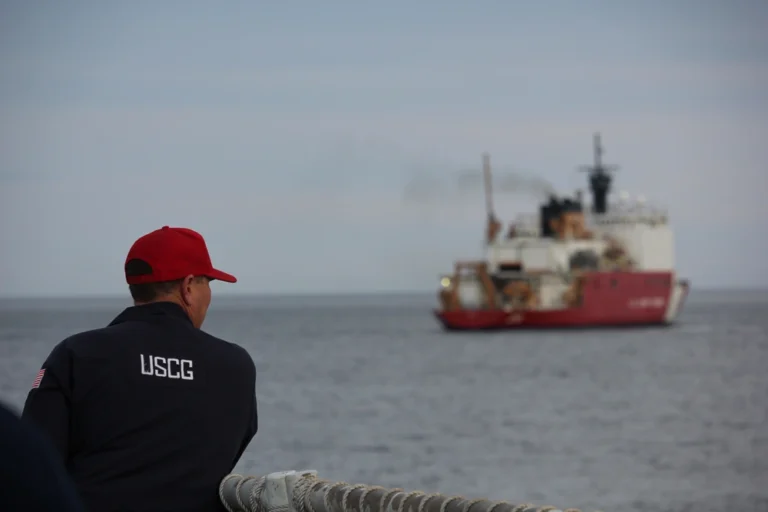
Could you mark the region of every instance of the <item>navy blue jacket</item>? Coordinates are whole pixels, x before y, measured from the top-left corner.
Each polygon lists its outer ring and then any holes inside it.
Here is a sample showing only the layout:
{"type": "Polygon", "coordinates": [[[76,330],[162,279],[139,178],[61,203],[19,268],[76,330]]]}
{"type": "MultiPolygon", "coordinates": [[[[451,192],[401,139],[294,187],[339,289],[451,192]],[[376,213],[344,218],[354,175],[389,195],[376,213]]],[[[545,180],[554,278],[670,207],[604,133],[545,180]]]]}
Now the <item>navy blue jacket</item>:
{"type": "Polygon", "coordinates": [[[195,328],[182,308],[168,301],[127,308],[106,327],[77,334],[57,344],[43,365],[38,386],[29,391],[22,416],[34,422],[48,434],[58,449],[85,505],[90,512],[174,511],[185,512],[224,510],[218,499],[218,486],[222,478],[231,471],[255,434],[258,426],[255,390],[256,370],[251,356],[240,346],[219,339],[195,328]]]}

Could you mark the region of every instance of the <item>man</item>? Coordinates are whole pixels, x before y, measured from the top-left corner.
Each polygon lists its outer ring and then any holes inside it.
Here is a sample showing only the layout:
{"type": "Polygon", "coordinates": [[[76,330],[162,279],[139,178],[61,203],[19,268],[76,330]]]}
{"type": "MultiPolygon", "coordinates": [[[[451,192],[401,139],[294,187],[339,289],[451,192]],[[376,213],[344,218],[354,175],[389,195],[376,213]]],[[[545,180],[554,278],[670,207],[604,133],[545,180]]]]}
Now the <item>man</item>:
{"type": "Polygon", "coordinates": [[[85,512],[70,478],[49,439],[34,426],[21,420],[8,408],[0,402],[0,510],[5,512],[38,511],[85,512]]]}
{"type": "Polygon", "coordinates": [[[236,283],[236,277],[213,268],[203,236],[189,229],[164,227],[139,238],[130,249],[125,264],[126,279],[135,305],[124,310],[106,327],[77,334],[59,343],[44,363],[27,398],[23,415],[46,431],[61,453],[86,507],[90,512],[169,511],[209,512],[223,509],[218,498],[219,481],[230,472],[257,431],[254,363],[245,349],[200,331],[211,300],[210,280],[236,283]]]}

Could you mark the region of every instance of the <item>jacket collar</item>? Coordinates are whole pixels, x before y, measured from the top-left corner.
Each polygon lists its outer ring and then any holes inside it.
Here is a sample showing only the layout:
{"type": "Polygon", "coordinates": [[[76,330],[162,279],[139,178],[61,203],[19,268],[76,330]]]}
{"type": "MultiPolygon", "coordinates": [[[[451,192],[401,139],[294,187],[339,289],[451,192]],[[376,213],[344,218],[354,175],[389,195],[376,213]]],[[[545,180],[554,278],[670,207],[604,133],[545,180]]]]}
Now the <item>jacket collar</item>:
{"type": "Polygon", "coordinates": [[[137,321],[148,320],[162,316],[181,319],[191,324],[191,320],[184,310],[178,304],[171,302],[154,302],[151,303],[128,307],[119,314],[108,326],[111,326],[131,321],[137,321]]]}

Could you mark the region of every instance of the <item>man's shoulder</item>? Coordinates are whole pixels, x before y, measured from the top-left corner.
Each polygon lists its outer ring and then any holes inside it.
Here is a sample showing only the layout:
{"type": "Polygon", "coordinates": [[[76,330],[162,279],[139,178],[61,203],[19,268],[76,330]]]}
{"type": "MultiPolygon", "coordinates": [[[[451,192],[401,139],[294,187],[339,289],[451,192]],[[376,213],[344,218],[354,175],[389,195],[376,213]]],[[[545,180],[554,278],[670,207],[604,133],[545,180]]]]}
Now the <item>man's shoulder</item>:
{"type": "Polygon", "coordinates": [[[75,351],[81,348],[86,347],[98,342],[102,342],[109,339],[115,339],[124,337],[121,332],[120,326],[105,326],[81,331],[70,335],[57,344],[56,348],[60,347],[75,351]]]}
{"type": "Polygon", "coordinates": [[[210,334],[199,329],[199,335],[208,342],[214,345],[225,354],[234,360],[242,362],[242,363],[255,368],[254,362],[249,352],[243,347],[237,343],[228,341],[210,334]]]}
{"type": "Polygon", "coordinates": [[[77,352],[81,349],[90,345],[97,341],[101,341],[111,336],[107,328],[104,327],[100,328],[91,329],[72,334],[62,340],[54,346],[53,351],[58,353],[66,351],[73,352],[77,352]]]}

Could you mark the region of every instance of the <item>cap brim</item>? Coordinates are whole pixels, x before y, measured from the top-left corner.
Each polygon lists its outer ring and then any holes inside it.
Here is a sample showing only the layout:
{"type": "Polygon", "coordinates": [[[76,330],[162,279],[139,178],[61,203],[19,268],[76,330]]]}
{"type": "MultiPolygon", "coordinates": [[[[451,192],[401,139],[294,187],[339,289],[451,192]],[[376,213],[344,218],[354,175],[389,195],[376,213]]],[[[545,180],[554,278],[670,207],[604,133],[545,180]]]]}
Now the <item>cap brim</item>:
{"type": "Polygon", "coordinates": [[[236,283],[237,279],[232,275],[221,271],[216,269],[214,269],[205,276],[211,279],[218,280],[230,283],[236,283]]]}

